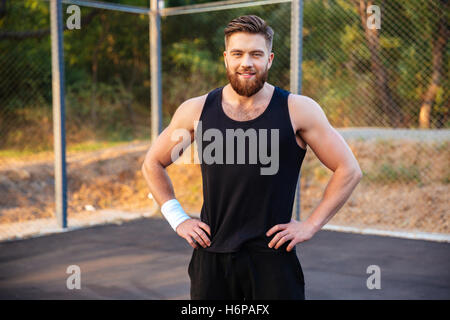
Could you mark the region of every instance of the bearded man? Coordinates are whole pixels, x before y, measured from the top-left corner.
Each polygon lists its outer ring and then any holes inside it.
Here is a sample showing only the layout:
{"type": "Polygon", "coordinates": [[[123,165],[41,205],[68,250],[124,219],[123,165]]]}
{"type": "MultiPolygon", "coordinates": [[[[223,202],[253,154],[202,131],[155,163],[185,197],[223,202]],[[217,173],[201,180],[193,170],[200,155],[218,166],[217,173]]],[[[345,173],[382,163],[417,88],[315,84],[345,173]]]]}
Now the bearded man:
{"type": "Polygon", "coordinates": [[[142,168],[143,174],[155,199],[161,207],[162,213],[176,233],[193,247],[188,273],[191,281],[191,299],[224,299],[243,300],[266,299],[305,299],[305,279],[296,251],[296,245],[313,237],[344,204],[362,177],[359,165],[346,142],[329,123],[321,107],[312,99],[302,95],[293,94],[279,87],[267,83],[267,75],[275,57],[272,51],[273,29],[260,17],[249,15],[233,19],[225,28],[225,50],[223,54],[229,83],[200,96],[192,98],[182,103],[173,116],[169,125],[154,142],[146,155],[142,168]],[[177,199],[165,168],[175,161],[179,153],[171,152],[181,144],[172,136],[180,130],[185,130],[190,138],[181,142],[183,148],[196,140],[201,163],[204,200],[199,220],[186,215],[177,199]],[[292,210],[299,173],[308,145],[322,163],[334,172],[318,205],[305,221],[292,220],[292,210]],[[264,155],[270,154],[277,163],[268,170],[264,155]],[[203,132],[210,132],[206,138],[203,132]],[[240,144],[235,143],[240,136],[240,144]]]}

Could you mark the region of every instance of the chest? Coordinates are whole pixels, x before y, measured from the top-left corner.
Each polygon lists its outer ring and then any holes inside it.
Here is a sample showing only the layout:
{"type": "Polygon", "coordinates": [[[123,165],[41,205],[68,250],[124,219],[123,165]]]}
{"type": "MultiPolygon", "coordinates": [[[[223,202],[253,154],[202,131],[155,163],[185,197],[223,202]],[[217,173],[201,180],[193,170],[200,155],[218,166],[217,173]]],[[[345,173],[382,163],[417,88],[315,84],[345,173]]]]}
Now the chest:
{"type": "Polygon", "coordinates": [[[266,102],[266,104],[262,104],[250,107],[242,107],[230,106],[232,105],[225,103],[227,102],[222,102],[222,106],[223,110],[227,116],[234,120],[239,121],[246,121],[254,119],[260,116],[265,110],[268,106],[266,102]]]}

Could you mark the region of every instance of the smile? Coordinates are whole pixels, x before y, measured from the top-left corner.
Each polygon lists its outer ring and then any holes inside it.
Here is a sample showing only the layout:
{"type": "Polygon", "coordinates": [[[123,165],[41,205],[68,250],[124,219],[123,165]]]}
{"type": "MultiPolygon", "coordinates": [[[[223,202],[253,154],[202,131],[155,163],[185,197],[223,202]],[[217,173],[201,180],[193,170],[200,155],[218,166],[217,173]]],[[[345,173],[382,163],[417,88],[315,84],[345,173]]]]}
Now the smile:
{"type": "Polygon", "coordinates": [[[254,73],[238,73],[239,75],[245,78],[250,78],[254,76],[256,74],[254,73]]]}

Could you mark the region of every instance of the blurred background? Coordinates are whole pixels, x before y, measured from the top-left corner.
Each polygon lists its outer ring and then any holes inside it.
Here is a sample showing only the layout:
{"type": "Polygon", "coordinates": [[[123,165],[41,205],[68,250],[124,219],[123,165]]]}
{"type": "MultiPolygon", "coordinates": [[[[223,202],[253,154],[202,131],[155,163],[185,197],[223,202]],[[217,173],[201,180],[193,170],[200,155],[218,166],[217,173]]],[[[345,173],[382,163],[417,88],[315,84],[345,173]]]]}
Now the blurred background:
{"type": "MultiPolygon", "coordinates": [[[[450,172],[449,87],[448,0],[304,0],[303,8],[302,94],[311,97],[321,105],[329,121],[346,140],[360,164],[364,177],[346,204],[328,224],[385,230],[450,234],[449,192],[450,172]],[[367,7],[373,4],[381,8],[381,29],[369,29],[367,7]]],[[[64,30],[64,48],[68,198],[68,227],[131,219],[144,216],[159,215],[141,172],[144,155],[150,146],[151,106],[149,35],[149,15],[79,6],[81,10],[81,29],[64,30]]],[[[40,0],[0,0],[0,240],[33,235],[55,226],[55,208],[50,20],[49,1],[40,0]]],[[[289,91],[290,85],[291,1],[262,1],[259,5],[224,10],[225,3],[240,3],[244,1],[221,1],[213,11],[161,16],[163,127],[167,126],[177,107],[187,99],[204,94],[228,83],[223,60],[225,25],[239,15],[253,14],[262,17],[275,31],[273,50],[276,56],[267,81],[289,91]]],[[[202,203],[202,185],[199,164],[174,164],[167,168],[178,199],[189,214],[199,214],[202,203]]],[[[301,219],[306,218],[318,204],[332,172],[320,163],[309,147],[301,172],[301,219]]],[[[213,1],[164,0],[159,8],[167,8],[208,3],[213,1]]],[[[149,0],[118,0],[102,2],[149,8],[149,0]]],[[[70,16],[66,2],[63,6],[63,20],[70,16]]]]}

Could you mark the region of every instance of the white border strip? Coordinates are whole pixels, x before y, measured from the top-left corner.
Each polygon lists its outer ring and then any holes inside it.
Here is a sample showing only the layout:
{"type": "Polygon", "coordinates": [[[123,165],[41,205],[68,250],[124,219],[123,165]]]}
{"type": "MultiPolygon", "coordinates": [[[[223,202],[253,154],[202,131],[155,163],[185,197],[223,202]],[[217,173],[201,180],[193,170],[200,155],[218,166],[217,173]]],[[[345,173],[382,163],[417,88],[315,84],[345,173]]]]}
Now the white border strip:
{"type": "Polygon", "coordinates": [[[326,230],[342,232],[354,233],[370,235],[385,236],[395,237],[402,238],[418,240],[422,240],[442,242],[450,242],[450,234],[431,233],[421,232],[410,232],[394,231],[384,230],[369,228],[360,228],[343,226],[335,225],[325,225],[321,230],[326,230]]]}

